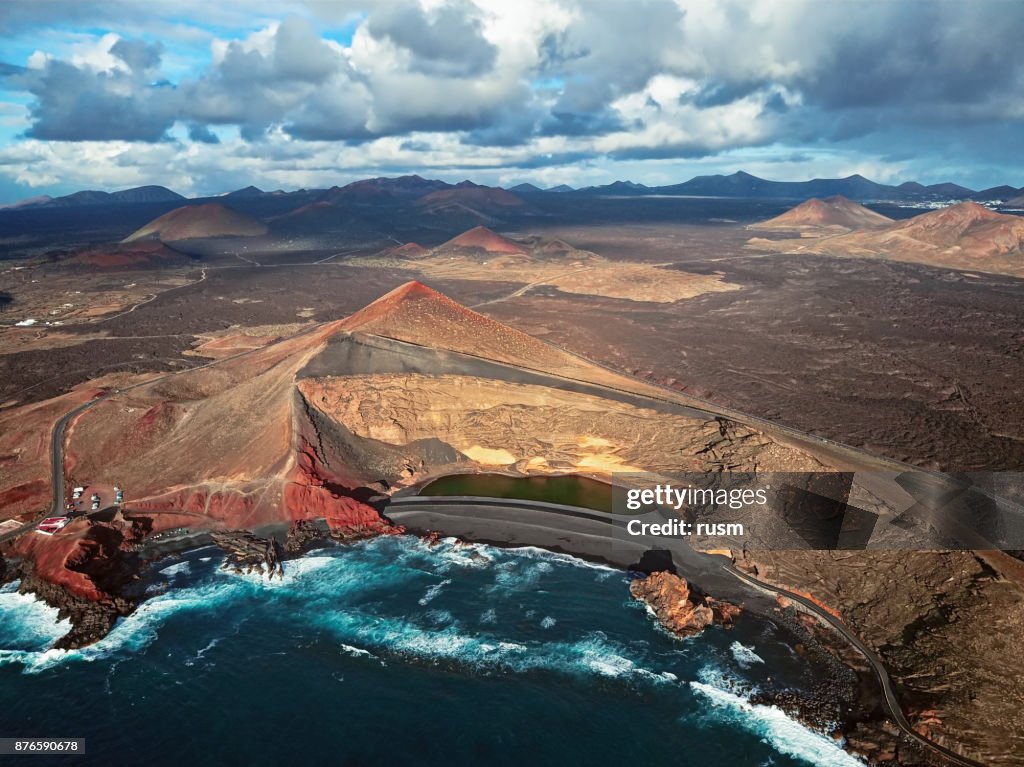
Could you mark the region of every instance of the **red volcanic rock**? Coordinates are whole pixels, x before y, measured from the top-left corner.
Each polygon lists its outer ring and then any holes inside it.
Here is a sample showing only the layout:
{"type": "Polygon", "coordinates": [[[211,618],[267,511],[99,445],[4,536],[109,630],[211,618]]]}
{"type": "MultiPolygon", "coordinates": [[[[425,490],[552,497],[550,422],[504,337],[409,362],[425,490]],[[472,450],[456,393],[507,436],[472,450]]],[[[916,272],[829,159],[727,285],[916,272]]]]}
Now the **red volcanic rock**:
{"type": "Polygon", "coordinates": [[[644,578],[633,581],[629,587],[633,597],[645,603],[654,613],[663,626],[679,636],[687,637],[698,634],[705,628],[715,622],[731,625],[741,612],[740,607],[716,600],[701,600],[692,594],[685,579],[668,572],[656,572],[644,578]]]}
{"type": "Polygon", "coordinates": [[[387,252],[391,255],[408,258],[418,258],[426,255],[429,251],[425,248],[417,243],[413,242],[409,242],[391,249],[387,252]]]}
{"type": "Polygon", "coordinates": [[[119,562],[123,534],[112,526],[101,523],[91,523],[84,519],[78,519],[57,535],[45,536],[33,533],[22,536],[15,550],[17,555],[32,559],[34,563],[34,573],[37,578],[62,588],[74,597],[93,602],[111,599],[112,595],[103,589],[99,584],[119,562]]]}
{"type": "Polygon", "coordinates": [[[192,259],[188,256],[156,240],[121,243],[92,248],[78,252],[65,261],[66,264],[79,264],[102,268],[128,268],[140,266],[181,263],[187,263],[192,259]]]}
{"type": "Polygon", "coordinates": [[[438,250],[453,249],[471,249],[482,250],[489,253],[518,254],[526,254],[526,250],[523,246],[496,233],[484,226],[477,226],[463,233],[439,246],[438,250]]]}
{"type": "Polygon", "coordinates": [[[897,222],[878,230],[855,232],[821,239],[807,246],[807,250],[844,255],[873,255],[893,259],[963,269],[977,269],[1020,276],[1024,271],[1024,218],[996,212],[976,203],[964,202],[897,222]]]}
{"type": "Polygon", "coordinates": [[[891,227],[888,231],[892,237],[907,238],[913,241],[959,252],[968,257],[977,259],[1013,254],[1019,257],[1024,251],[1024,218],[996,212],[974,202],[965,202],[917,216],[891,227]]]}
{"type": "Polygon", "coordinates": [[[135,524],[120,520],[110,523],[96,523],[80,518],[55,536],[25,535],[17,543],[13,553],[22,559],[16,567],[22,593],[34,593],[37,598],[58,609],[60,619],[71,619],[72,629],[54,645],[58,649],[70,649],[85,646],[99,640],[112,629],[118,617],[129,614],[136,605],[121,595],[124,586],[134,578],[134,573],[121,553],[128,536],[140,533],[135,524]]]}
{"type": "Polygon", "coordinates": [[[157,512],[153,515],[154,530],[160,530],[183,526],[206,526],[194,515],[201,515],[229,527],[236,527],[267,520],[254,519],[257,503],[261,495],[243,492],[241,487],[211,491],[204,486],[177,489],[162,495],[130,502],[130,510],[135,513],[157,512]]]}
{"type": "Polygon", "coordinates": [[[285,506],[289,519],[295,521],[309,519],[324,518],[333,530],[343,530],[352,529],[388,532],[390,528],[388,524],[373,507],[354,498],[340,494],[326,487],[293,483],[289,483],[285,489],[285,506]]]}
{"type": "Polygon", "coordinates": [[[354,497],[355,489],[345,487],[337,482],[329,482],[325,477],[319,457],[309,442],[303,439],[297,457],[296,465],[290,474],[285,488],[283,501],[285,513],[288,519],[294,521],[323,518],[334,532],[357,534],[391,533],[399,531],[387,522],[374,507],[354,497]]]}

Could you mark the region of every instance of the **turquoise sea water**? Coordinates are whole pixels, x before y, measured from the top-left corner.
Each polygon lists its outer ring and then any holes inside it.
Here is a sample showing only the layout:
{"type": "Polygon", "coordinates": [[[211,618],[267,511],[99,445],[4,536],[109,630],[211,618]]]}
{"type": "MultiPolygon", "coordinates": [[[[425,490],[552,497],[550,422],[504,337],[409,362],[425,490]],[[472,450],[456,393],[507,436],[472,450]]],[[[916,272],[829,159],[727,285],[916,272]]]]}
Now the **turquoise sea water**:
{"type": "MultiPolygon", "coordinates": [[[[283,580],[235,575],[220,569],[221,554],[209,548],[157,566],[150,586],[153,596],[96,646],[69,653],[47,649],[68,627],[56,621],[56,611],[5,586],[0,595],[0,736],[85,737],[87,755],[50,760],[75,765],[510,765],[860,765],[825,736],[814,733],[773,707],[749,704],[748,695],[761,685],[809,685],[808,670],[771,623],[747,614],[732,631],[715,628],[690,641],[668,636],[628,594],[629,575],[534,549],[506,550],[447,541],[432,547],[412,537],[393,537],[322,549],[287,563],[283,580]]],[[[25,763],[45,764],[47,757],[33,757],[25,763]]]]}

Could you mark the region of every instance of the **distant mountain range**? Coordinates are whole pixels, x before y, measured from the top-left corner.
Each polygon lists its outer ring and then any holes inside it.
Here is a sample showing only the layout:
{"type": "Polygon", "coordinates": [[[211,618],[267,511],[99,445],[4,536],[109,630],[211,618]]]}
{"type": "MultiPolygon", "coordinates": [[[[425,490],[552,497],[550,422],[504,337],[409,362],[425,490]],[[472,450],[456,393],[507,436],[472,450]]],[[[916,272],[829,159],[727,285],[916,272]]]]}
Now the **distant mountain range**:
{"type": "Polygon", "coordinates": [[[93,190],[86,190],[55,198],[46,195],[27,199],[6,207],[13,208],[46,207],[81,207],[95,205],[119,205],[143,203],[174,202],[186,200],[187,198],[162,186],[148,185],[110,193],[93,190]]]}
{"type": "Polygon", "coordinates": [[[591,187],[579,190],[578,194],[599,195],[656,195],[791,199],[825,198],[838,195],[855,200],[924,200],[969,199],[979,201],[1003,200],[1020,195],[1021,191],[1006,185],[979,191],[951,183],[936,184],[927,186],[912,181],[895,186],[877,183],[857,174],[839,179],[819,179],[797,182],[771,181],[740,171],[729,175],[715,175],[699,176],[680,184],[652,187],[626,182],[616,182],[608,185],[591,187]]]}
{"type": "MultiPolygon", "coordinates": [[[[510,187],[507,191],[527,195],[562,194],[592,196],[693,196],[802,200],[840,195],[852,200],[877,201],[973,200],[982,202],[1005,201],[1024,195],[1024,189],[1005,185],[978,191],[952,183],[925,185],[915,182],[890,185],[875,182],[856,174],[845,178],[791,182],[766,180],[742,171],[731,174],[699,176],[682,183],[663,186],[647,186],[629,181],[617,181],[609,184],[575,189],[564,184],[546,189],[527,183],[510,187]]],[[[318,195],[331,202],[380,200],[417,197],[433,192],[455,189],[492,189],[466,180],[456,184],[409,175],[395,178],[371,178],[324,190],[300,190],[296,192],[266,192],[252,185],[223,195],[228,198],[255,198],[293,194],[318,195]]],[[[182,201],[186,198],[162,186],[144,186],[111,193],[89,190],[54,198],[44,196],[27,199],[6,207],[12,209],[138,204],[182,201]]]]}

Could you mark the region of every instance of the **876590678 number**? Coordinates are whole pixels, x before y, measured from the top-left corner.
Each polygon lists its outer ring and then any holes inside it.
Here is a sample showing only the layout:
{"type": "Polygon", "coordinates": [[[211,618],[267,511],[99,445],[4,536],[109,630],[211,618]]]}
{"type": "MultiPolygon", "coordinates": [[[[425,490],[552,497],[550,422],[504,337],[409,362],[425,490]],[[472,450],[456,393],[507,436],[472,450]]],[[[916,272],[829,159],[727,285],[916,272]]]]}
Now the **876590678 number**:
{"type": "Polygon", "coordinates": [[[0,755],[62,754],[71,755],[85,753],[85,739],[73,738],[0,738],[0,755]]]}

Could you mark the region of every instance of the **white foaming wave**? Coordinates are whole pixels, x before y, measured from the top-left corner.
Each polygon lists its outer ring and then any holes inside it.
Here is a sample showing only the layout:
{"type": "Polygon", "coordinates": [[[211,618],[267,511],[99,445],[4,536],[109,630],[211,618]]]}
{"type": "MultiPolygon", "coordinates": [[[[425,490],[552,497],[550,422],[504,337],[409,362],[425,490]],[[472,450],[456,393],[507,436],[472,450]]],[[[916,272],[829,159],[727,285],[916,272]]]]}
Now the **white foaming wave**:
{"type": "Polygon", "coordinates": [[[17,592],[20,587],[20,579],[3,585],[0,585],[0,594],[5,594],[17,592]]]}
{"type": "Polygon", "coordinates": [[[863,763],[845,751],[831,739],[809,729],[787,715],[777,707],[751,703],[744,698],[710,684],[691,680],[690,687],[708,700],[718,716],[728,722],[739,725],[766,741],[781,753],[803,760],[817,767],[863,767],[863,763]]]}
{"type": "Polygon", "coordinates": [[[362,648],[347,644],[341,643],[338,648],[344,653],[352,657],[358,657],[367,658],[380,661],[383,666],[383,662],[375,654],[362,648]]]}
{"type": "MultiPolygon", "coordinates": [[[[35,651],[47,648],[71,629],[69,620],[58,620],[58,610],[39,600],[33,594],[21,594],[15,590],[0,592],[0,646],[19,648],[15,650],[0,650],[0,652],[16,652],[28,648],[35,651]]],[[[6,657],[0,654],[0,659],[6,657]]]]}
{"type": "Polygon", "coordinates": [[[530,558],[517,558],[502,563],[495,568],[494,583],[487,588],[488,593],[531,591],[535,589],[543,577],[550,573],[554,569],[552,563],[545,561],[537,561],[530,558]]]}
{"type": "Polygon", "coordinates": [[[440,594],[444,587],[452,583],[451,579],[445,579],[440,582],[429,587],[422,598],[418,602],[421,606],[425,606],[435,599],[440,594]]]}
{"type": "Polygon", "coordinates": [[[660,683],[678,681],[676,675],[669,672],[656,672],[644,668],[635,661],[627,657],[623,648],[611,642],[600,632],[595,632],[582,640],[568,645],[558,643],[553,646],[561,648],[561,653],[569,662],[569,666],[565,670],[572,670],[573,665],[578,664],[585,669],[605,677],[616,678],[638,677],[650,681],[660,683]]]}
{"type": "Polygon", "coordinates": [[[709,686],[731,693],[740,697],[746,698],[757,692],[759,688],[748,681],[737,676],[733,673],[717,666],[707,665],[698,670],[697,676],[700,681],[709,686]]]}
{"type": "Polygon", "coordinates": [[[482,613],[478,621],[483,624],[495,624],[497,621],[497,616],[495,608],[489,608],[482,613]]]}
{"type": "Polygon", "coordinates": [[[730,650],[734,658],[739,665],[744,668],[749,668],[755,664],[764,664],[764,659],[757,655],[753,648],[745,645],[735,640],[730,646],[730,650]]]}
{"type": "MultiPolygon", "coordinates": [[[[238,581],[260,589],[293,589],[299,586],[305,594],[310,591],[337,594],[364,588],[367,584],[366,572],[364,563],[331,556],[307,556],[285,562],[282,573],[271,577],[261,571],[245,572],[237,573],[230,569],[221,569],[217,572],[228,579],[238,581]],[[329,574],[322,572],[329,569],[329,574]]],[[[374,581],[380,580],[375,576],[374,581]]]]}
{"type": "Polygon", "coordinates": [[[72,661],[85,661],[90,662],[109,658],[120,652],[136,653],[144,649],[156,639],[160,628],[172,614],[190,610],[217,610],[219,606],[234,600],[240,592],[238,584],[222,582],[166,592],[142,603],[137,610],[128,616],[119,620],[109,634],[96,643],[83,648],[72,650],[0,651],[0,665],[15,663],[21,664],[24,673],[36,673],[72,661]]]}
{"type": "Polygon", "coordinates": [[[430,622],[436,625],[452,624],[455,623],[454,617],[449,611],[433,609],[426,612],[424,617],[430,622]]]}
{"type": "Polygon", "coordinates": [[[421,548],[416,554],[428,554],[433,559],[440,560],[439,572],[447,572],[452,567],[475,569],[485,569],[493,564],[492,548],[483,544],[465,543],[455,538],[450,537],[443,539],[435,544],[428,544],[417,540],[421,548]]]}
{"type": "Polygon", "coordinates": [[[579,558],[565,553],[555,552],[532,546],[526,546],[507,549],[505,550],[528,559],[536,559],[586,569],[590,569],[615,573],[619,573],[621,570],[602,564],[579,558]]]}
{"type": "Polygon", "coordinates": [[[163,568],[158,571],[161,574],[165,576],[172,576],[178,574],[189,574],[191,571],[190,563],[186,561],[182,561],[163,568]]]}
{"type": "Polygon", "coordinates": [[[468,665],[484,672],[504,670],[515,672],[545,670],[574,675],[596,675],[608,678],[628,679],[633,678],[657,683],[676,682],[677,678],[674,674],[649,670],[627,656],[626,650],[597,632],[574,642],[533,642],[526,644],[461,633],[457,624],[441,628],[424,628],[408,620],[399,618],[386,619],[354,612],[342,612],[323,617],[323,622],[339,635],[343,642],[369,646],[380,652],[411,656],[423,660],[446,661],[468,665]]]}
{"type": "Polygon", "coordinates": [[[556,619],[550,616],[547,616],[541,620],[541,627],[545,629],[550,629],[556,625],[556,619]]]}
{"type": "MultiPolygon", "coordinates": [[[[302,592],[304,596],[321,596],[333,600],[341,593],[365,588],[372,582],[376,587],[393,579],[406,580],[410,575],[395,568],[379,568],[377,563],[344,557],[308,556],[287,562],[284,577],[271,579],[259,574],[238,574],[228,570],[218,570],[211,581],[187,587],[172,589],[156,594],[142,603],[133,614],[119,620],[110,633],[98,642],[85,648],[67,651],[50,649],[51,644],[72,629],[69,622],[56,620],[57,611],[27,595],[21,595],[11,590],[11,583],[0,597],[0,626],[18,626],[13,649],[0,649],[0,665],[19,664],[25,673],[36,673],[67,662],[106,659],[118,653],[138,653],[156,640],[160,627],[176,612],[192,610],[215,610],[257,590],[286,588],[302,592]],[[374,578],[367,578],[367,566],[374,569],[374,578]],[[3,600],[9,608],[10,617],[4,615],[3,600]]],[[[6,632],[0,628],[0,640],[6,632]]]]}

